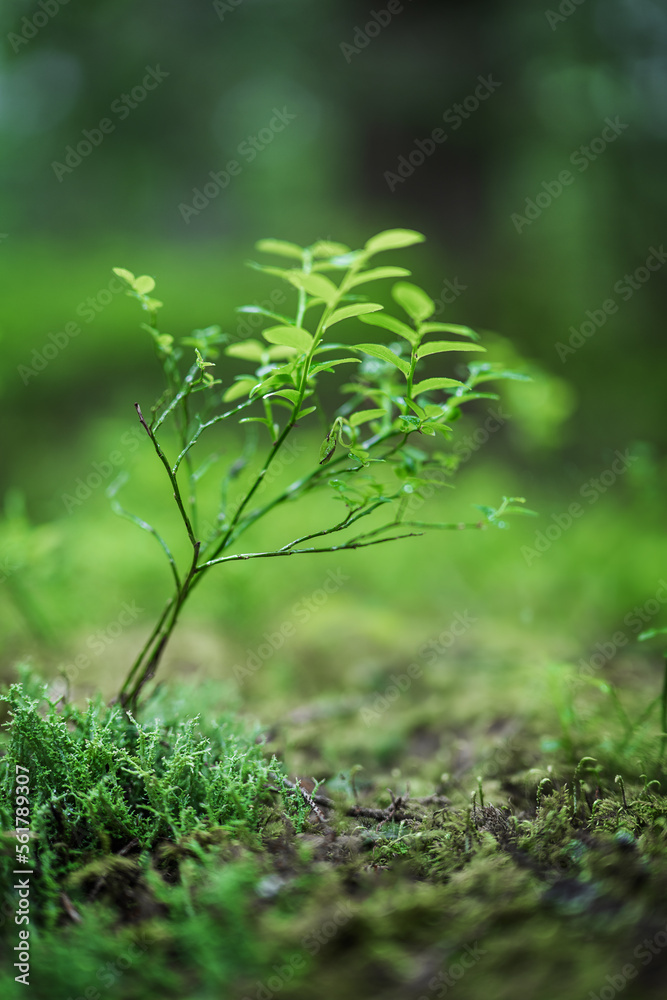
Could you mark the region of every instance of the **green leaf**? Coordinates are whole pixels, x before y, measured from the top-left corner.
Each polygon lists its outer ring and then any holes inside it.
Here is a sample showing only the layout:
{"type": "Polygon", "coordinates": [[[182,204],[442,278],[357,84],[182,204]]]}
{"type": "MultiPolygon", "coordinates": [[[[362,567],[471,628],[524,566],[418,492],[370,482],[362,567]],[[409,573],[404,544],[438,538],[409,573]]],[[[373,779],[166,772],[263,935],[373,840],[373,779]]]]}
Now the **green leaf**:
{"type": "Polygon", "coordinates": [[[405,268],[394,266],[384,266],[369,269],[355,276],[349,285],[352,287],[380,279],[396,277],[404,277],[408,276],[412,273],[405,268]]]}
{"type": "Polygon", "coordinates": [[[324,329],[327,329],[337,323],[349,318],[377,312],[383,309],[382,305],[374,303],[356,303],[356,304],[345,306],[336,310],[325,324],[324,329]]]}
{"type": "Polygon", "coordinates": [[[439,389],[459,387],[465,385],[461,381],[448,378],[430,378],[413,385],[413,393],[415,396],[421,393],[439,389]]]}
{"type": "Polygon", "coordinates": [[[294,348],[301,353],[307,354],[311,349],[313,342],[313,337],[308,331],[300,327],[292,326],[276,326],[263,331],[262,336],[270,343],[294,348]]]}
{"type": "Polygon", "coordinates": [[[368,240],[365,245],[365,249],[370,255],[385,250],[396,249],[406,247],[420,243],[425,240],[425,236],[417,231],[404,229],[393,229],[384,231],[376,235],[368,240]]]}
{"type": "Polygon", "coordinates": [[[508,370],[493,370],[490,366],[474,365],[468,365],[475,385],[488,381],[495,380],[509,380],[532,381],[531,377],[524,374],[508,370]]]}
{"type": "Polygon", "coordinates": [[[333,456],[335,452],[337,443],[337,438],[335,433],[330,433],[324,440],[319,451],[319,464],[322,465],[327,463],[333,456]]]}
{"type": "Polygon", "coordinates": [[[438,341],[427,343],[420,346],[416,353],[417,358],[420,359],[426,356],[453,351],[475,351],[482,352],[487,350],[482,346],[477,344],[465,342],[438,341]]]}
{"type": "MultiPolygon", "coordinates": [[[[407,405],[411,409],[419,416],[423,419],[427,414],[427,410],[422,407],[413,400],[407,398],[405,401],[407,405]]],[[[433,411],[437,411],[437,415],[440,416],[442,411],[442,407],[433,404],[427,408],[433,411]]]]}
{"type": "Polygon", "coordinates": [[[639,641],[645,641],[655,637],[659,635],[663,635],[667,634],[667,627],[660,627],[653,629],[647,630],[640,633],[638,637],[639,641]]]}
{"type": "Polygon", "coordinates": [[[322,465],[329,461],[334,454],[342,422],[342,417],[337,416],[324,441],[321,446],[319,454],[319,464],[322,465]]]}
{"type": "Polygon", "coordinates": [[[298,288],[302,288],[310,295],[324,300],[327,304],[331,304],[336,298],[338,294],[338,288],[331,280],[320,274],[305,274],[302,272],[288,272],[287,275],[289,281],[298,288]]]}
{"type": "Polygon", "coordinates": [[[385,409],[380,408],[378,409],[370,409],[359,411],[351,415],[348,421],[351,427],[357,427],[366,422],[384,417],[387,414],[385,409]]]}
{"type": "Polygon", "coordinates": [[[241,424],[249,422],[257,422],[266,426],[267,426],[273,437],[274,425],[272,420],[267,417],[248,417],[240,419],[239,422],[241,424]]]}
{"type": "Polygon", "coordinates": [[[167,354],[171,353],[173,341],[173,336],[166,334],[160,334],[155,337],[155,341],[158,346],[167,354]]]}
{"type": "Polygon", "coordinates": [[[146,275],[135,278],[133,285],[136,292],[141,295],[148,295],[155,287],[155,282],[153,278],[146,275]]]}
{"type": "Polygon", "coordinates": [[[263,380],[255,385],[250,394],[253,397],[259,395],[263,396],[270,392],[275,392],[281,389],[290,389],[294,387],[295,383],[292,374],[295,366],[293,363],[273,369],[263,380]]]}
{"type": "Polygon", "coordinates": [[[318,408],[315,406],[310,406],[305,409],[301,410],[296,416],[295,420],[297,421],[304,418],[308,415],[316,410],[318,408]]]}
{"type": "Polygon", "coordinates": [[[349,456],[359,461],[362,466],[367,467],[370,463],[370,457],[368,452],[361,448],[354,448],[350,447],[348,452],[349,456]]]}
{"type": "Polygon", "coordinates": [[[405,415],[401,415],[396,422],[401,432],[410,432],[418,430],[420,428],[422,421],[418,416],[405,415]]]}
{"type": "Polygon", "coordinates": [[[497,394],[491,393],[478,393],[473,392],[469,393],[465,393],[460,396],[457,395],[452,397],[448,401],[448,406],[454,405],[458,406],[463,403],[472,401],[478,399],[490,399],[497,400],[500,398],[497,394]]]}
{"type": "Polygon", "coordinates": [[[435,332],[442,332],[458,334],[473,340],[478,340],[479,336],[475,331],[468,327],[454,324],[450,324],[438,322],[429,322],[422,325],[419,331],[423,334],[435,332]]]}
{"type": "Polygon", "coordinates": [[[365,315],[360,317],[361,321],[369,325],[381,327],[407,340],[412,344],[417,343],[418,335],[413,329],[389,314],[384,312],[380,314],[365,315]]]}
{"type": "Polygon", "coordinates": [[[266,309],[260,306],[252,305],[247,306],[238,307],[234,310],[238,313],[249,314],[257,314],[277,320],[281,323],[289,324],[290,318],[266,309]]]}
{"type": "Polygon", "coordinates": [[[260,272],[276,276],[286,279],[291,272],[291,270],[273,266],[263,265],[251,260],[246,261],[246,265],[252,269],[260,272]]]}
{"type": "Polygon", "coordinates": [[[196,360],[196,364],[203,373],[207,367],[213,367],[216,365],[212,362],[204,360],[203,356],[198,348],[195,348],[196,360]]]}
{"type": "Polygon", "coordinates": [[[309,372],[309,377],[313,376],[321,371],[332,369],[335,365],[347,363],[361,363],[359,358],[351,358],[347,358],[337,359],[333,359],[327,362],[320,363],[312,367],[309,372]]]}
{"type": "Polygon", "coordinates": [[[394,299],[417,324],[423,321],[435,313],[435,304],[425,291],[415,284],[407,282],[398,282],[393,286],[391,295],[394,299]]]}
{"type": "Polygon", "coordinates": [[[283,397],[289,401],[293,405],[297,404],[299,397],[299,392],[295,389],[281,389],[273,393],[267,395],[275,395],[283,397]]]}
{"type": "Polygon", "coordinates": [[[262,398],[270,392],[278,389],[284,384],[286,388],[290,386],[284,383],[282,379],[273,375],[254,385],[249,394],[251,398],[262,398]]]}
{"type": "Polygon", "coordinates": [[[224,393],[223,400],[229,402],[237,399],[249,394],[251,390],[256,384],[256,380],[246,377],[244,377],[233,383],[231,387],[224,393]]]}
{"type": "Polygon", "coordinates": [[[407,377],[410,370],[410,365],[386,346],[377,344],[360,344],[358,345],[352,345],[354,349],[360,350],[372,356],[380,359],[393,365],[400,370],[407,377]]]}
{"type": "Polygon", "coordinates": [[[303,249],[297,245],[290,242],[273,239],[262,239],[255,244],[255,249],[261,252],[301,260],[303,256],[303,249]]]}
{"type": "Polygon", "coordinates": [[[436,432],[440,434],[448,440],[450,440],[452,436],[452,429],[448,425],[439,423],[432,423],[428,425],[436,432]]]}
{"type": "Polygon", "coordinates": [[[126,269],[118,267],[112,268],[113,273],[125,280],[128,284],[132,286],[134,285],[135,277],[133,273],[126,269]]]}
{"type": "Polygon", "coordinates": [[[350,252],[350,248],[343,244],[326,240],[320,240],[310,248],[313,257],[318,258],[329,258],[344,255],[350,252]]]}
{"type": "Polygon", "coordinates": [[[295,353],[295,349],[287,346],[274,345],[268,348],[268,356],[271,361],[292,358],[293,360],[296,356],[295,353]]]}
{"type": "Polygon", "coordinates": [[[239,358],[250,361],[261,363],[266,348],[259,342],[255,340],[247,340],[247,341],[230,345],[225,351],[226,355],[239,358]]]}

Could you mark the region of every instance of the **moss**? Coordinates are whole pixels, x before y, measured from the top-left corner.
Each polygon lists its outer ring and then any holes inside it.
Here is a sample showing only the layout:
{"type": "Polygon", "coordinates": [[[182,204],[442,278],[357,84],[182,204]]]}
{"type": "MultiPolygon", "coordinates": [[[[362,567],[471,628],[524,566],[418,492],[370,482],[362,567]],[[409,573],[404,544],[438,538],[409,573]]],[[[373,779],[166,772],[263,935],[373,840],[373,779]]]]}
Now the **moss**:
{"type": "MultiPolygon", "coordinates": [[[[151,705],[151,721],[134,720],[95,701],[84,710],[46,702],[43,687],[30,680],[8,694],[12,715],[4,740],[5,763],[31,758],[32,850],[38,863],[30,996],[62,1000],[96,989],[104,1000],[192,997],[310,1000],[313,995],[385,998],[455,996],[466,1000],[488,995],[503,1000],[525,996],[548,1000],[599,993],[631,967],[636,973],[622,990],[627,999],[661,997],[667,951],[658,945],[667,922],[667,798],[638,771],[621,781],[593,758],[557,764],[527,745],[490,758],[488,731],[466,748],[467,770],[428,785],[440,766],[427,755],[439,751],[423,728],[418,735],[424,762],[421,780],[409,789],[401,773],[385,780],[369,771],[338,773],[320,792],[320,817],[283,782],[284,771],[254,732],[223,712],[181,722],[182,695],[172,705],[163,692],[151,705]]],[[[0,805],[7,824],[2,855],[5,901],[12,905],[12,782],[7,768],[0,805]]],[[[9,967],[0,981],[8,1000],[24,996],[9,967]]],[[[16,928],[7,923],[2,933],[11,940],[16,928]]]]}
{"type": "MultiPolygon", "coordinates": [[[[83,711],[68,703],[53,704],[46,698],[44,685],[38,690],[31,681],[29,686],[13,685],[6,696],[12,716],[4,742],[4,775],[0,789],[0,806],[8,818],[6,830],[13,827],[14,782],[17,765],[29,778],[30,820],[30,854],[36,873],[33,902],[40,920],[52,925],[61,916],[60,883],[68,879],[68,887],[82,889],[102,868],[128,874],[141,852],[165,851],[165,840],[178,844],[195,833],[203,844],[212,841],[223,831],[251,836],[271,820],[281,790],[285,808],[301,823],[304,806],[293,791],[281,785],[281,768],[276,760],[267,758],[261,745],[232,720],[159,720],[144,724],[96,699],[83,711]]],[[[10,902],[13,838],[4,838],[2,881],[3,900],[10,902]]]]}

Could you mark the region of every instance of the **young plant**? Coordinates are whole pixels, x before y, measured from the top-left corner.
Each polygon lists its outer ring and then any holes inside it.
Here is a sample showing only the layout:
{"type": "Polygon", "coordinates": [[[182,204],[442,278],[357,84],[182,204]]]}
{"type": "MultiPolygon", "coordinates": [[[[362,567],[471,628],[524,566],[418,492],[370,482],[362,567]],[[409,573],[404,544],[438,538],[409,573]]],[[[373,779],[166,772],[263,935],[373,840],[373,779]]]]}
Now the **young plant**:
{"type": "Polygon", "coordinates": [[[251,264],[256,270],[285,281],[295,294],[294,315],[285,316],[257,306],[245,306],[238,311],[259,314],[267,321],[260,340],[251,339],[227,345],[225,355],[245,362],[248,370],[229,384],[213,375],[220,348],[228,339],[216,325],[176,341],[158,328],[157,315],[162,303],[153,298],[154,279],[115,268],[149,317],[142,326],[150,333],[166,379],[166,391],[147,416],[136,403],[138,417],[166,474],[189,545],[188,563],[180,568],[167,543],[152,525],[128,513],[113,499],[115,510],[155,536],[167,556],[173,581],[173,592],[125,680],[118,700],[133,709],[144,686],[154,675],[189,595],[210,571],[228,562],[358,549],[421,534],[425,528],[505,527],[504,515],[525,512],[522,498],[504,498],[499,508],[481,507],[482,517],[471,524],[426,522],[409,519],[415,498],[456,470],[457,457],[446,448],[462,406],[475,400],[498,398],[477,388],[491,379],[526,377],[485,362],[470,363],[464,380],[442,375],[422,377],[420,371],[430,359],[460,352],[480,354],[485,350],[475,332],[467,327],[431,321],[436,305],[420,287],[401,279],[393,285],[391,295],[407,318],[397,319],[363,294],[373,282],[411,275],[403,266],[374,266],[375,255],[423,242],[424,236],[411,230],[389,230],[371,238],[358,250],[324,240],[306,248],[273,239],[260,241],[255,249],[287,261],[282,267],[251,264]],[[201,525],[198,492],[199,481],[214,459],[195,467],[193,454],[205,431],[221,423],[260,424],[267,441],[258,466],[233,501],[228,490],[248,462],[247,448],[230,466],[222,482],[221,501],[213,524],[201,525]],[[325,415],[315,392],[320,379],[333,373],[339,365],[354,365],[354,377],[340,388],[344,402],[325,423],[327,433],[309,471],[266,501],[258,502],[258,492],[287,439],[313,415],[325,415]],[[317,490],[331,492],[344,505],[344,514],[334,521],[267,551],[239,551],[239,542],[250,527],[283,505],[297,502],[317,490]],[[365,324],[371,333],[397,338],[389,345],[371,339],[347,346],[336,339],[340,323],[365,324]],[[167,457],[162,432],[169,420],[177,436],[177,453],[167,457]],[[387,511],[380,524],[364,518],[387,511]],[[184,375],[180,364],[189,355],[192,360],[184,375]]]}

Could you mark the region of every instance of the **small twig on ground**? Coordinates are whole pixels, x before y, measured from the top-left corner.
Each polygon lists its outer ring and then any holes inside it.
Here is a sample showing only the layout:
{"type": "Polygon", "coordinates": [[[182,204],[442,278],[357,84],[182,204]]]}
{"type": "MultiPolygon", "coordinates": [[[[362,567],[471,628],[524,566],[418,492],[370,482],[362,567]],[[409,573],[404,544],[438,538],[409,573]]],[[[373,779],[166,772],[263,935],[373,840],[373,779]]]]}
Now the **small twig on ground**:
{"type": "Polygon", "coordinates": [[[324,816],[314,798],[301,785],[300,780],[297,776],[295,786],[317,817],[326,833],[333,833],[332,829],[328,824],[324,816]]]}
{"type": "Polygon", "coordinates": [[[72,922],[77,923],[82,923],[82,917],[74,907],[68,896],[64,892],[60,892],[60,899],[64,910],[72,922]]]}

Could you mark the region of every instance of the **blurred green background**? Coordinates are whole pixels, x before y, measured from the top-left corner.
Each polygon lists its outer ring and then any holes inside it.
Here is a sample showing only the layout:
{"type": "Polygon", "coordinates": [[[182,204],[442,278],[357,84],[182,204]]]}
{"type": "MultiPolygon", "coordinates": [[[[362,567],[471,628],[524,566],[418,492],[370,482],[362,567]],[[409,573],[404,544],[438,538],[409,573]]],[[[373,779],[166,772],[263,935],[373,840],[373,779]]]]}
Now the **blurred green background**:
{"type": "MultiPolygon", "coordinates": [[[[6,677],[26,653],[53,674],[87,651],[90,665],[76,677],[77,688],[112,692],[165,599],[169,580],[154,541],[111,514],[102,485],[78,506],[63,498],[116,451],[131,474],[124,505],[175,529],[161,472],[137,431],[134,400],[151,405],[161,381],[133,304],[110,285],[114,265],[155,276],[164,331],[179,335],[217,322],[234,340],[258,333],[234,307],[268,300],[283,289],[244,267],[256,240],[269,235],[307,244],[325,236],[356,246],[382,228],[409,227],[426,233],[426,244],[394,256],[438,302],[438,318],[488,331],[492,354],[533,374],[533,384],[507,383],[501,403],[512,418],[465,462],[456,493],[443,490],[428,508],[435,518],[470,519],[472,503],[497,502],[503,494],[524,495],[541,516],[494,534],[446,534],[344,557],[237,566],[202,585],[170,653],[167,672],[205,670],[233,679],[233,669],[340,565],[350,579],[242,689],[288,702],[344,689],[365,697],[466,610],[478,623],[439,658],[468,662],[488,678],[520,662],[536,671],[550,660],[584,658],[618,629],[627,631],[631,658],[638,630],[624,619],[656,595],[667,572],[664,512],[665,485],[664,348],[667,92],[667,11],[648,0],[593,0],[543,9],[524,2],[363,3],[326,0],[248,0],[195,4],[5,0],[0,13],[0,135],[1,409],[0,665],[6,677]],[[143,609],[133,626],[91,655],[91,636],[115,623],[125,600],[143,609]],[[534,540],[579,500],[586,513],[533,559],[534,540]],[[580,491],[629,449],[630,469],[586,501],[580,491]]],[[[320,443],[316,427],[304,430],[304,463],[320,443]]],[[[488,416],[481,406],[460,432],[472,435],[488,416]]],[[[272,530],[293,537],[293,511],[272,530]]],[[[219,439],[215,445],[232,461],[237,442],[219,439]]]]}

